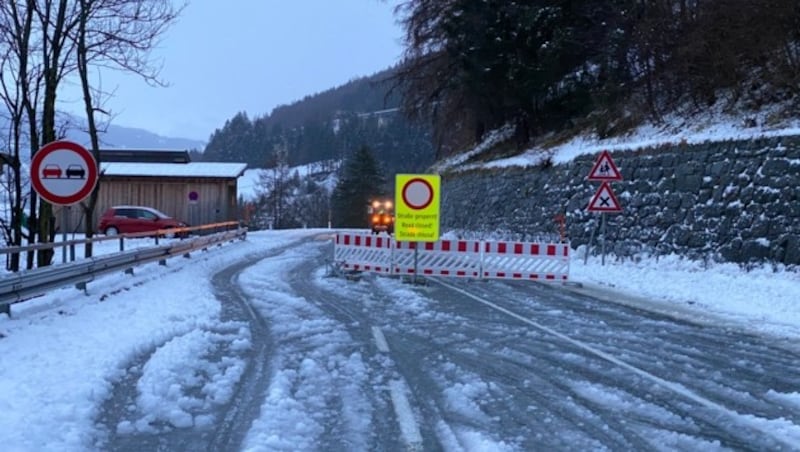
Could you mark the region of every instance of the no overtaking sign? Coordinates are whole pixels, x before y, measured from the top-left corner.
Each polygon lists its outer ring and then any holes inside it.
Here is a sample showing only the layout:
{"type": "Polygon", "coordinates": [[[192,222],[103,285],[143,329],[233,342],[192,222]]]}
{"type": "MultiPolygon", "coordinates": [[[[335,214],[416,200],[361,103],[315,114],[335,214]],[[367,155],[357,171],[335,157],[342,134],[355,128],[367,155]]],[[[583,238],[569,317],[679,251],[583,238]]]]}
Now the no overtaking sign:
{"type": "Polygon", "coordinates": [[[70,205],[78,203],[91,194],[98,180],[98,170],[96,161],[91,153],[79,144],[67,141],[55,141],[44,146],[37,151],[31,160],[31,182],[34,189],[41,198],[55,205],[70,205]]]}

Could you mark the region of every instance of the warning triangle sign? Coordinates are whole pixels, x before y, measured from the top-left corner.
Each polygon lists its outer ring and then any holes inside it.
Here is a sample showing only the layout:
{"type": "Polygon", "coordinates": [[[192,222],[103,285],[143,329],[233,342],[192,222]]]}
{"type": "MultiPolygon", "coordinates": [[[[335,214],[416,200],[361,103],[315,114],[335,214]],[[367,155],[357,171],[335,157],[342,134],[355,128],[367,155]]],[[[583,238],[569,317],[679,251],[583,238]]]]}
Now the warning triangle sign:
{"type": "Polygon", "coordinates": [[[587,210],[591,212],[620,213],[622,209],[620,204],[608,182],[603,182],[588,205],[587,210]]]}
{"type": "Polygon", "coordinates": [[[621,174],[612,159],[610,154],[607,150],[603,150],[597,159],[593,167],[588,176],[588,180],[597,181],[618,181],[622,180],[621,174]]]}

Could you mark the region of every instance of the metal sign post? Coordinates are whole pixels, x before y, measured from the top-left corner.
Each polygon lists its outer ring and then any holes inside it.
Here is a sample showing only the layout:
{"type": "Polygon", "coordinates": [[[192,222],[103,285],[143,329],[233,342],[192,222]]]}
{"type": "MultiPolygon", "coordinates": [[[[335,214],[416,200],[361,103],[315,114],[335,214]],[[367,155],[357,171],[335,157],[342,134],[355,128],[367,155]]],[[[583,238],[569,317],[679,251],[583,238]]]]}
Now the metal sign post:
{"type": "MultiPolygon", "coordinates": [[[[609,183],[611,181],[618,181],[622,180],[621,174],[608,151],[604,150],[598,157],[587,179],[589,180],[602,182],[600,186],[586,208],[590,212],[599,212],[601,216],[601,220],[600,233],[602,238],[601,249],[601,265],[605,266],[606,240],[606,213],[618,213],[622,212],[622,208],[609,183]]],[[[594,234],[593,230],[589,245],[589,249],[593,242],[594,234]]],[[[588,247],[584,262],[586,264],[588,260],[588,247]]]]}
{"type": "Polygon", "coordinates": [[[601,212],[601,233],[602,237],[601,250],[601,265],[605,266],[606,244],[606,214],[601,212]]]}
{"type": "Polygon", "coordinates": [[[417,281],[418,267],[418,255],[419,243],[421,242],[414,242],[415,246],[414,247],[414,270],[412,278],[412,284],[416,285],[417,281]]]}
{"type": "MultiPolygon", "coordinates": [[[[67,231],[69,227],[68,223],[69,219],[69,213],[66,206],[61,208],[62,214],[62,241],[65,242],[67,241],[67,231]]],[[[67,247],[62,245],[62,263],[67,263],[67,247]]]]}

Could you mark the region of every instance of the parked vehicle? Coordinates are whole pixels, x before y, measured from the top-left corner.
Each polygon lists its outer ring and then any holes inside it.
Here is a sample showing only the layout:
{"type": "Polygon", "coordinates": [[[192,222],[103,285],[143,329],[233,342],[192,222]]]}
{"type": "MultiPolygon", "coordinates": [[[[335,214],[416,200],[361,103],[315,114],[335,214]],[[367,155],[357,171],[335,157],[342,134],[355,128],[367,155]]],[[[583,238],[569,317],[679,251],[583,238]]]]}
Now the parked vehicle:
{"type": "Polygon", "coordinates": [[[385,232],[388,234],[393,234],[395,221],[392,201],[388,199],[375,199],[370,203],[368,210],[370,217],[370,227],[373,233],[377,234],[381,232],[385,232]]]}
{"type": "MultiPolygon", "coordinates": [[[[107,235],[114,235],[122,233],[134,233],[188,227],[186,223],[173,218],[158,210],[150,207],[142,206],[121,205],[112,207],[106,210],[100,218],[97,230],[107,235]]],[[[187,234],[183,232],[177,235],[184,236],[187,234]]]]}

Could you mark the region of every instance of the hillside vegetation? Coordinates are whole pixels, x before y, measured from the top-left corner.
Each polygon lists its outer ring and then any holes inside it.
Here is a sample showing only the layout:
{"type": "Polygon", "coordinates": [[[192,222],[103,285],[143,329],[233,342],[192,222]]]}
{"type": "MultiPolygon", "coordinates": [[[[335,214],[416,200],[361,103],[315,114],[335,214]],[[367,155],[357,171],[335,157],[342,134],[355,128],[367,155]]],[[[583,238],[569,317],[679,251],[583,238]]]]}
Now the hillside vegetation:
{"type": "Polygon", "coordinates": [[[644,121],[657,122],[677,108],[689,106],[686,115],[713,107],[759,111],[766,105],[782,104],[770,121],[781,121],[781,115],[797,115],[800,84],[800,2],[789,0],[716,0],[708,3],[689,0],[596,0],[519,2],[454,0],[436,1],[413,0],[402,4],[407,46],[404,65],[397,75],[404,92],[402,104],[407,114],[430,121],[439,158],[462,152],[480,142],[487,132],[509,126],[513,128],[512,139],[501,145],[499,151],[515,152],[560,134],[591,130],[600,139],[619,134],[644,121]]]}
{"type": "Polygon", "coordinates": [[[469,151],[496,130],[510,130],[506,140],[496,143],[485,158],[510,155],[564,141],[578,132],[602,139],[619,135],[644,122],[657,124],[677,111],[688,118],[708,110],[737,112],[747,120],[769,125],[800,114],[800,3],[792,0],[717,0],[708,3],[689,0],[596,0],[516,2],[501,0],[408,0],[396,10],[406,32],[404,60],[398,66],[273,110],[269,115],[252,119],[240,112],[213,134],[203,156],[207,160],[245,161],[252,167],[273,167],[276,150],[287,150],[290,165],[347,157],[364,144],[372,150],[386,173],[425,171],[435,161],[469,151]],[[760,114],[769,106],[771,114],[760,114]]]}
{"type": "Polygon", "coordinates": [[[274,168],[278,163],[278,155],[286,155],[288,165],[295,166],[322,161],[341,160],[349,156],[361,146],[369,146],[386,173],[422,171],[433,162],[433,150],[430,138],[430,128],[426,125],[409,121],[398,109],[399,101],[397,94],[391,94],[388,80],[393,76],[393,70],[389,69],[371,76],[354,80],[344,85],[305,98],[292,104],[277,107],[270,114],[250,119],[245,112],[240,112],[213,133],[200,159],[211,161],[232,161],[245,162],[252,168],[274,168]]]}

